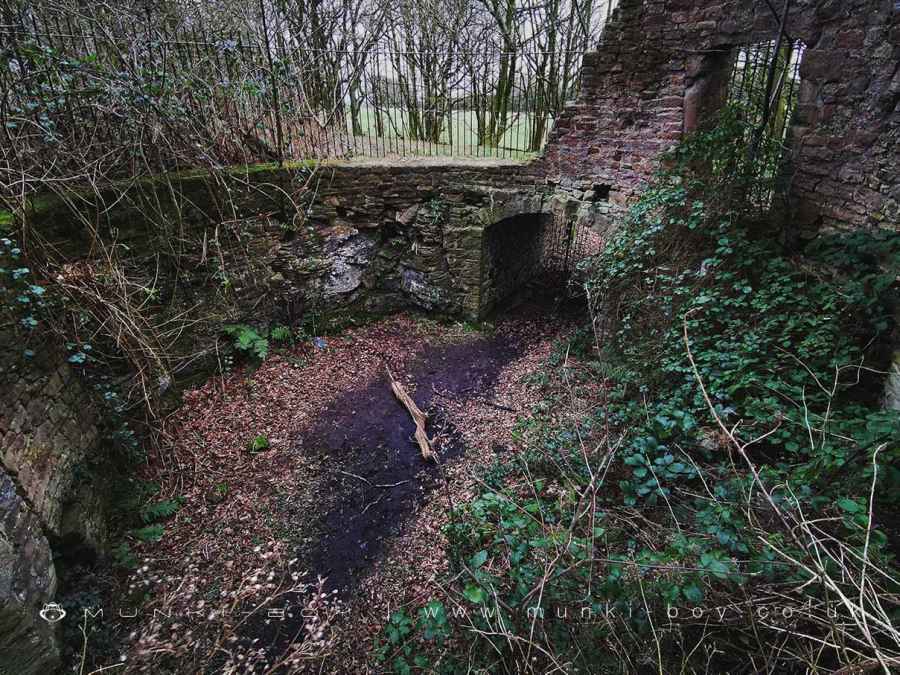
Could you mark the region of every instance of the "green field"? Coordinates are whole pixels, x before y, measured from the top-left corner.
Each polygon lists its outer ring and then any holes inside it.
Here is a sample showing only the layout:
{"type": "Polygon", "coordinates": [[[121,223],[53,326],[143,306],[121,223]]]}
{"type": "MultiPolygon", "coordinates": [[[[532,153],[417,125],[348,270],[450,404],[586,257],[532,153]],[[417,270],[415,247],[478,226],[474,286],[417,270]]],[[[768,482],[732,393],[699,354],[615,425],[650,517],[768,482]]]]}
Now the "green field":
{"type": "Polygon", "coordinates": [[[383,136],[376,135],[376,109],[367,106],[361,111],[360,118],[363,135],[353,136],[349,110],[345,110],[344,134],[325,135],[325,143],[335,154],[378,157],[387,156],[446,156],[527,159],[538,154],[527,149],[533,123],[533,116],[529,113],[512,113],[508,120],[508,125],[499,147],[491,147],[478,144],[476,115],[473,111],[458,111],[451,114],[452,127],[448,129],[446,123],[441,134],[441,142],[437,143],[409,138],[408,114],[406,110],[394,107],[381,109],[383,136]]]}

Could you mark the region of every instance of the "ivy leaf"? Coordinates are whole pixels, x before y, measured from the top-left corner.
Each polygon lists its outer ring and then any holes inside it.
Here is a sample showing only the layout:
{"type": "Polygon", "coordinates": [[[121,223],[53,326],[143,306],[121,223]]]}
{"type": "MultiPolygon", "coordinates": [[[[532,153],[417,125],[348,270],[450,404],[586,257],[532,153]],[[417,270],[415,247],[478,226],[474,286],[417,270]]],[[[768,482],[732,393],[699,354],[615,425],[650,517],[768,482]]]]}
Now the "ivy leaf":
{"type": "Polygon", "coordinates": [[[488,557],[487,551],[483,550],[473,555],[470,561],[470,566],[472,570],[476,570],[480,568],[486,561],[488,557]]]}
{"type": "Polygon", "coordinates": [[[855,501],[847,498],[844,498],[837,501],[837,504],[840,508],[849,513],[856,513],[862,511],[862,507],[855,501]]]}
{"type": "Polygon", "coordinates": [[[702,601],[704,597],[704,593],[701,587],[694,583],[681,587],[681,592],[687,600],[694,603],[698,603],[702,601]]]}
{"type": "Polygon", "coordinates": [[[717,557],[717,554],[705,553],[701,555],[700,562],[700,566],[713,574],[720,579],[727,579],[730,571],[730,566],[725,562],[717,557]]]}
{"type": "Polygon", "coordinates": [[[462,594],[471,602],[475,604],[479,604],[483,602],[486,596],[486,595],[483,589],[473,584],[468,584],[462,594]]]}

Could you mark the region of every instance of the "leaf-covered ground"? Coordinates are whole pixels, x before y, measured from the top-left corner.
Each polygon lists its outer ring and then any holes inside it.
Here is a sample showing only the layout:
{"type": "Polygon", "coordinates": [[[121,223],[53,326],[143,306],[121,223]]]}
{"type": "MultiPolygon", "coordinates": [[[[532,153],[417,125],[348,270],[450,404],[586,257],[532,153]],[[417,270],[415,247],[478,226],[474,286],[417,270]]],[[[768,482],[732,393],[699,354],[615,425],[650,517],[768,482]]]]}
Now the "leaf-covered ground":
{"type": "Polygon", "coordinates": [[[547,359],[555,340],[573,330],[573,322],[539,307],[524,307],[484,331],[401,315],[275,353],[257,368],[243,367],[185,394],[183,406],[167,421],[166,432],[176,450],[146,476],[161,485],[160,497],[183,501],[158,543],[135,544],[139,564],[118,599],[126,615],[139,608],[135,619],[116,619],[125,636],[121,655],[132,672],[263,672],[272,671],[361,672],[370,667],[368,652],[390,609],[427,602],[435,577],[447,568],[442,528],[452,505],[471,498],[474,468],[489,463],[497,454],[518,452],[512,429],[539,399],[533,376],[547,359]],[[384,365],[388,365],[429,416],[429,429],[441,459],[439,466],[425,464],[412,438],[413,422],[390,392],[384,365]],[[255,448],[258,437],[268,440],[268,449],[255,448]]]}

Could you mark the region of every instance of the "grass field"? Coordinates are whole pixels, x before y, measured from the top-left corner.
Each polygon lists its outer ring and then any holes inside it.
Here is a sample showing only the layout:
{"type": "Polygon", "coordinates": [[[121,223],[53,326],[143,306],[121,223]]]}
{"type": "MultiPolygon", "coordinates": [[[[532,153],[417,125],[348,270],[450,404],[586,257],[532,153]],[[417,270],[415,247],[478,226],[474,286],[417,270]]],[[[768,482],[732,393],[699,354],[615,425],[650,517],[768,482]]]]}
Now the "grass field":
{"type": "Polygon", "coordinates": [[[441,156],[528,159],[538,153],[527,149],[533,126],[533,115],[529,113],[512,113],[508,120],[508,127],[498,148],[478,144],[476,115],[473,111],[454,111],[451,116],[452,127],[442,129],[441,142],[437,143],[409,138],[408,114],[403,108],[382,108],[381,113],[383,125],[383,136],[378,136],[376,132],[376,110],[368,106],[361,111],[360,118],[363,134],[353,137],[349,110],[345,111],[344,134],[325,133],[320,141],[331,155],[379,157],[394,156],[441,156]]]}

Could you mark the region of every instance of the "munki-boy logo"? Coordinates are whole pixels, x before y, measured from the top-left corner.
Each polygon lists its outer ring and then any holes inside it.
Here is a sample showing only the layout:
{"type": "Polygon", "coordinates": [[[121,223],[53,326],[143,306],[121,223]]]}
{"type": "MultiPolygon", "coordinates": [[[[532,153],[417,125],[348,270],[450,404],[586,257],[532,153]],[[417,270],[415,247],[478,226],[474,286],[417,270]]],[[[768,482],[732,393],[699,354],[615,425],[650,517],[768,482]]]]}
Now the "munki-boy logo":
{"type": "Polygon", "coordinates": [[[66,615],[66,611],[58,603],[47,603],[39,613],[40,617],[49,623],[55,623],[63,619],[66,615]]]}

